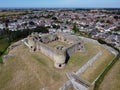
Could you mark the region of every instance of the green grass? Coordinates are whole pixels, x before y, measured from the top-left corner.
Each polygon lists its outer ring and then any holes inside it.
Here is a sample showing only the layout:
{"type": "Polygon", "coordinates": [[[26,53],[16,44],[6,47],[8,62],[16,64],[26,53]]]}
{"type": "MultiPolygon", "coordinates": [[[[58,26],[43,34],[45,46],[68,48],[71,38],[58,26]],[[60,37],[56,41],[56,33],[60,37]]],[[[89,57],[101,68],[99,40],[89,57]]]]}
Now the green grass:
{"type": "Polygon", "coordinates": [[[48,45],[54,48],[55,47],[59,45],[64,45],[66,47],[70,46],[69,45],[69,44],[59,41],[55,41],[48,43],[48,45]]]}
{"type": "MultiPolygon", "coordinates": [[[[114,56],[112,53],[105,49],[101,46],[97,46],[96,48],[100,50],[102,53],[103,54],[99,57],[97,59],[93,64],[93,65],[83,72],[80,76],[86,80],[90,81],[88,82],[93,82],[102,71],[106,68],[109,63],[113,60],[114,56]]],[[[95,48],[94,50],[93,48],[94,51],[93,50],[90,54],[95,51],[95,48]]]]}
{"type": "Polygon", "coordinates": [[[0,39],[0,52],[3,52],[9,45],[9,44],[8,40],[4,38],[5,39],[0,39]]]}
{"type": "Polygon", "coordinates": [[[0,90],[31,90],[29,89],[39,90],[39,89],[44,87],[48,87],[49,90],[58,90],[58,88],[62,86],[64,82],[66,82],[68,79],[65,74],[65,72],[71,72],[76,71],[85,63],[89,60],[89,58],[93,57],[96,53],[98,50],[96,49],[94,53],[89,54],[92,50],[94,48],[93,44],[86,43],[85,46],[87,50],[85,52],[81,52],[77,53],[77,52],[71,56],[71,58],[68,62],[64,69],[57,69],[54,67],[54,63],[51,59],[44,55],[39,52],[30,53],[28,48],[25,47],[27,46],[22,46],[22,45],[17,47],[10,51],[10,53],[15,53],[15,56],[7,59],[6,61],[6,65],[4,64],[0,64],[0,90]],[[15,82],[14,80],[15,78],[15,82]],[[53,85],[54,83],[54,87],[53,85]],[[22,73],[23,72],[25,73],[22,73]],[[20,84],[17,84],[18,83],[20,84]]]}
{"type": "Polygon", "coordinates": [[[10,59],[9,57],[8,63],[9,63],[6,68],[4,64],[0,64],[0,89],[1,89],[6,86],[6,82],[7,84],[11,79],[12,81],[13,75],[14,77],[14,72],[19,69],[17,68],[21,66],[18,65],[20,64],[9,60],[15,59],[12,57],[10,59]],[[15,66],[16,69],[14,69],[15,66]],[[14,66],[14,67],[13,68],[13,66],[14,66]],[[3,67],[3,68],[2,69],[2,67],[3,67]]]}
{"type": "Polygon", "coordinates": [[[42,59],[44,58],[37,56],[39,55],[33,54],[32,53],[33,58],[37,60],[40,64],[46,67],[47,67],[47,64],[45,60],[42,59]]]}
{"type": "Polygon", "coordinates": [[[65,74],[67,72],[75,72],[90,59],[98,52],[99,52],[97,45],[90,42],[86,42],[85,45],[86,51],[82,52],[77,52],[73,54],[64,69],[56,69],[54,66],[54,62],[48,57],[44,55],[39,52],[29,52],[29,51],[28,47],[22,45],[15,48],[8,53],[11,53],[16,55],[7,59],[5,64],[0,64],[0,90],[38,90],[45,87],[49,89],[50,90],[58,90],[58,88],[62,86],[64,82],[66,82],[68,79],[65,74]]]}
{"type": "Polygon", "coordinates": [[[1,16],[5,16],[16,15],[25,14],[25,12],[23,11],[18,11],[20,12],[16,11],[11,12],[13,11],[6,11],[4,12],[0,12],[0,18],[1,16]]]}
{"type": "MultiPolygon", "coordinates": [[[[110,64],[111,65],[108,65],[98,79],[95,83],[95,85],[94,90],[98,90],[100,86],[100,85],[104,79],[105,78],[105,74],[106,76],[107,74],[114,65],[119,59],[120,57],[120,52],[113,60],[110,64]]],[[[114,79],[111,80],[113,81],[115,79],[115,81],[117,81],[114,77],[111,78],[114,78],[114,79]]],[[[113,90],[119,90],[117,89],[110,89],[113,90]]],[[[115,75],[116,72],[115,71],[113,75],[115,75]]],[[[120,81],[118,81],[118,82],[119,82],[120,81]]]]}
{"type": "Polygon", "coordinates": [[[6,49],[8,48],[10,44],[9,45],[9,41],[5,38],[1,39],[0,40],[0,63],[2,63],[2,56],[7,53],[6,49]]]}
{"type": "MultiPolygon", "coordinates": [[[[120,70],[119,70],[117,75],[116,76],[117,79],[120,80],[120,70]]],[[[120,59],[119,60],[120,62],[120,59]]]]}
{"type": "Polygon", "coordinates": [[[74,67],[73,71],[76,71],[82,66],[90,59],[95,55],[96,55],[97,51],[98,53],[99,51],[96,47],[95,49],[95,45],[91,43],[87,42],[86,44],[85,42],[85,46],[86,50],[83,52],[77,52],[73,54],[70,58],[68,62],[68,65],[66,67],[70,69],[72,68],[70,67],[74,67]],[[93,51],[94,49],[94,53],[93,51]]]}

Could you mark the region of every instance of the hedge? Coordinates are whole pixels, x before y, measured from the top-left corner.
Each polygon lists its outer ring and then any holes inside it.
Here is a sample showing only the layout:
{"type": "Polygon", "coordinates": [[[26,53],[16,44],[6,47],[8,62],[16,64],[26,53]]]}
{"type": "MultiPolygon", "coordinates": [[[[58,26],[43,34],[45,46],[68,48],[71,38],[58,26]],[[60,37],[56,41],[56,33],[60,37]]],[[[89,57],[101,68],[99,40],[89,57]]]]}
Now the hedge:
{"type": "Polygon", "coordinates": [[[105,76],[115,63],[119,60],[120,56],[120,53],[118,49],[117,51],[119,52],[117,56],[115,57],[111,63],[111,65],[110,63],[100,76],[95,83],[94,90],[99,90],[99,87],[102,82],[103,81],[105,76]]]}

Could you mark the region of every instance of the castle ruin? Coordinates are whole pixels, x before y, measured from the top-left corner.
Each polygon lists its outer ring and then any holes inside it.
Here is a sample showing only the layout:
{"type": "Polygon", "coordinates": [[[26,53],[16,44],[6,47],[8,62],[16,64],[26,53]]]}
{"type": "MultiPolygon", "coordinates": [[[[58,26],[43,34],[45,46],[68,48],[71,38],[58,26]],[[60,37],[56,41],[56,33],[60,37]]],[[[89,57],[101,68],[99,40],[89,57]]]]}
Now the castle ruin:
{"type": "Polygon", "coordinates": [[[39,51],[50,58],[54,61],[54,66],[57,68],[63,68],[66,64],[70,57],[73,53],[83,51],[84,49],[83,41],[78,36],[72,35],[66,33],[60,32],[56,32],[58,33],[51,33],[45,34],[37,33],[33,33],[27,37],[24,41],[25,44],[29,47],[30,51],[35,52],[35,51],[39,51]],[[56,47],[52,47],[47,44],[55,41],[57,41],[57,40],[65,43],[68,44],[68,47],[66,47],[63,45],[57,45],[56,47]]]}

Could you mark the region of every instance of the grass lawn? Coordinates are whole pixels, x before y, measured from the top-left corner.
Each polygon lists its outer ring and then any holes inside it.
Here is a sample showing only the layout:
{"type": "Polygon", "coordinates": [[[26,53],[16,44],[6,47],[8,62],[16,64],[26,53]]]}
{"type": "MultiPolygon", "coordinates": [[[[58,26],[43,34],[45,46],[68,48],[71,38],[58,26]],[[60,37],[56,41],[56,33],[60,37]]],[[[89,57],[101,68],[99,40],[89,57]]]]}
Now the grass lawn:
{"type": "Polygon", "coordinates": [[[93,43],[90,43],[86,42],[85,44],[85,48],[86,48],[85,52],[77,52],[73,54],[70,58],[68,62],[68,66],[67,64],[66,68],[70,68],[71,70],[73,69],[74,72],[75,70],[75,72],[82,66],[91,58],[95,55],[96,55],[97,51],[98,52],[100,51],[95,47],[93,43]],[[70,67],[75,67],[73,68],[70,67]],[[93,51],[94,49],[94,53],[93,51]]]}
{"type": "Polygon", "coordinates": [[[7,39],[0,39],[0,52],[3,52],[9,45],[9,43],[7,39]]]}
{"type": "Polygon", "coordinates": [[[9,44],[8,40],[4,38],[5,39],[0,39],[0,64],[2,61],[2,54],[7,52],[6,51],[6,50],[9,45],[9,44]]]}
{"type": "Polygon", "coordinates": [[[48,45],[54,48],[55,47],[59,45],[65,45],[63,46],[68,47],[70,45],[68,44],[63,42],[56,40],[58,41],[55,41],[48,43],[48,45]]]}
{"type": "Polygon", "coordinates": [[[119,59],[116,63],[108,73],[105,77],[101,85],[100,86],[100,90],[120,90],[120,57],[119,59]]]}
{"type": "Polygon", "coordinates": [[[0,16],[4,16],[15,15],[24,14],[26,12],[21,11],[17,12],[19,11],[8,11],[4,12],[0,12],[0,16]]]}
{"type": "Polygon", "coordinates": [[[95,44],[86,42],[85,45],[86,51],[84,52],[77,52],[71,56],[71,57],[64,69],[57,69],[54,67],[54,63],[51,59],[39,52],[29,52],[29,48],[23,45],[19,46],[15,48],[8,53],[10,53],[16,55],[13,57],[11,57],[7,59],[5,64],[0,64],[0,90],[39,90],[42,88],[46,88],[49,90],[58,90],[68,79],[65,74],[67,72],[75,72],[84,64],[95,55],[96,55],[97,52],[99,52],[99,48],[95,44]]]}
{"type": "Polygon", "coordinates": [[[88,68],[85,72],[83,72],[80,76],[86,80],[90,81],[88,82],[93,82],[97,77],[104,69],[104,67],[105,69],[107,65],[113,60],[114,56],[112,53],[105,49],[101,46],[96,46],[96,48],[100,50],[101,52],[102,50],[102,55],[99,57],[98,58],[93,64],[92,66],[88,68]]]}

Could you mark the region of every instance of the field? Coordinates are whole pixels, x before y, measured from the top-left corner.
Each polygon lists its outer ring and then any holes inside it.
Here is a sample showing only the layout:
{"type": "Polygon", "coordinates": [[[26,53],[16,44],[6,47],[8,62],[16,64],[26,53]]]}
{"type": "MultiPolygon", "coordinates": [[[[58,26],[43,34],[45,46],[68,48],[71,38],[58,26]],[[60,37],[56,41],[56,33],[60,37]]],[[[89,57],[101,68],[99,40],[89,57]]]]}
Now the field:
{"type": "MultiPolygon", "coordinates": [[[[17,47],[10,51],[9,53],[13,54],[14,56],[7,59],[5,64],[0,64],[0,90],[39,90],[42,88],[46,88],[49,90],[57,90],[68,80],[65,74],[67,72],[75,72],[84,64],[95,55],[98,51],[99,53],[99,49],[103,49],[103,51],[105,50],[104,49],[98,45],[98,46],[92,43],[85,42],[85,45],[86,51],[82,52],[77,52],[71,56],[71,57],[64,69],[58,69],[54,68],[53,61],[46,56],[39,52],[29,52],[29,48],[23,45],[17,47]]],[[[112,54],[106,50],[104,51],[108,52],[105,56],[107,56],[107,57],[112,54]]],[[[54,46],[54,43],[50,45],[54,46]]],[[[104,59],[104,58],[105,57],[101,58],[104,59]]],[[[110,60],[112,59],[110,58],[109,58],[110,60]]],[[[86,77],[86,74],[85,75],[86,77]]]]}
{"type": "Polygon", "coordinates": [[[118,62],[117,60],[117,62],[113,67],[108,73],[105,77],[101,85],[100,86],[100,90],[120,90],[120,57],[118,62]]]}
{"type": "Polygon", "coordinates": [[[7,11],[3,12],[0,12],[0,16],[6,16],[15,15],[24,14],[26,12],[21,11],[17,12],[19,11],[7,11]]]}
{"type": "Polygon", "coordinates": [[[93,65],[86,70],[86,71],[81,74],[81,77],[86,80],[90,82],[93,82],[102,71],[106,68],[109,63],[113,60],[114,56],[112,53],[105,49],[101,46],[100,45],[96,45],[96,48],[100,50],[102,53],[103,54],[99,57],[98,58],[93,64],[93,65]]]}
{"type": "Polygon", "coordinates": [[[55,41],[48,43],[49,46],[54,48],[58,45],[65,45],[63,46],[68,47],[70,45],[68,44],[63,42],[56,40],[58,41],[55,41]]]}

